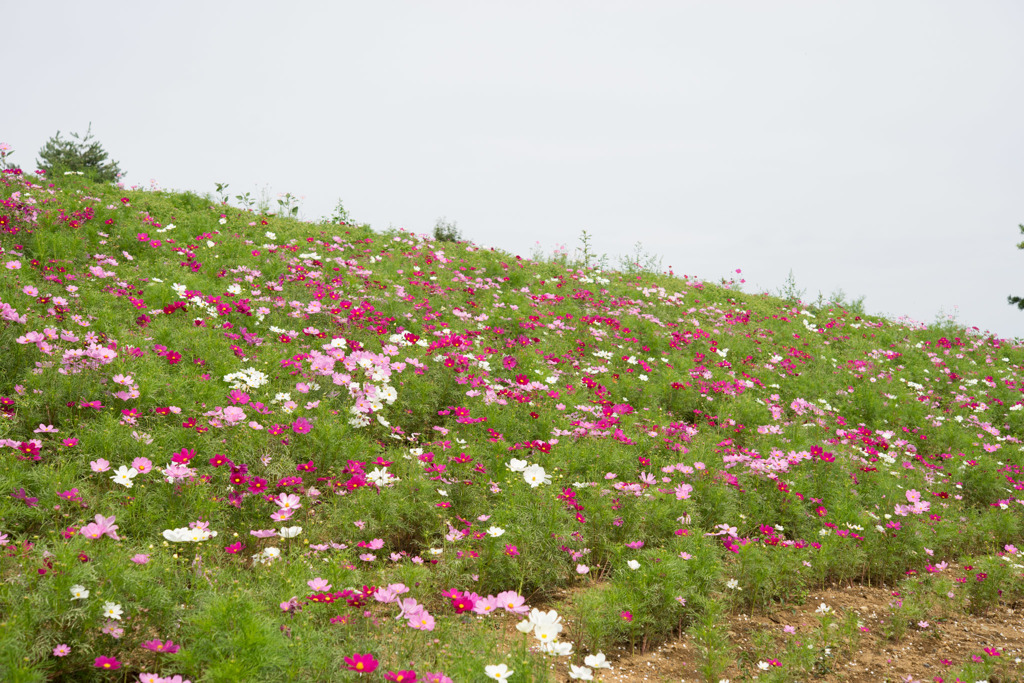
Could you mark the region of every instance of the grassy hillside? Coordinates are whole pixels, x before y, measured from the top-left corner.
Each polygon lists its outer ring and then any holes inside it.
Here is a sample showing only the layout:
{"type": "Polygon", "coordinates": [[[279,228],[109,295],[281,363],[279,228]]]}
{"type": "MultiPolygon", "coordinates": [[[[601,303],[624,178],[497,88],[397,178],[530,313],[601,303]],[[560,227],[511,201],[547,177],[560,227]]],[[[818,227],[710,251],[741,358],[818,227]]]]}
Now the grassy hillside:
{"type": "MultiPolygon", "coordinates": [[[[953,616],[1005,610],[1022,596],[1024,385],[1024,345],[951,328],[932,329],[740,291],[691,277],[595,271],[365,226],[303,222],[248,212],[188,193],[126,191],[73,176],[42,178],[5,173],[0,200],[0,680],[73,680],[346,681],[618,680],[623,665],[612,653],[641,651],[686,633],[696,645],[685,654],[710,682],[725,672],[772,681],[809,680],[829,672],[864,634],[855,614],[819,609],[820,629],[765,634],[761,650],[738,653],[724,629],[727,615],[771,613],[833,583],[886,585],[899,594],[882,622],[887,640],[928,628],[939,638],[953,616]]],[[[992,643],[945,674],[1007,679],[1016,664],[992,643]]]]}

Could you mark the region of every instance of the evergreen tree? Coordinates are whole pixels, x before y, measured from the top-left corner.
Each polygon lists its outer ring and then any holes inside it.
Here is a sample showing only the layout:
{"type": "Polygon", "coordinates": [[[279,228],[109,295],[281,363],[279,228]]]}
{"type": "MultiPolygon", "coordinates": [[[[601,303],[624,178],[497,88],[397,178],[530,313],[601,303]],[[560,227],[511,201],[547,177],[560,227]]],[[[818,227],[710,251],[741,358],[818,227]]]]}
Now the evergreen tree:
{"type": "MultiPolygon", "coordinates": [[[[1008,302],[1009,304],[1017,306],[1020,310],[1024,310],[1024,297],[1018,296],[1008,296],[1008,302]]],[[[1024,240],[1017,245],[1017,249],[1024,249],[1024,240]]],[[[1024,223],[1018,226],[1022,234],[1024,234],[1024,223]]]]}
{"type": "Polygon", "coordinates": [[[77,133],[71,133],[71,139],[63,139],[59,130],[39,151],[38,167],[49,174],[56,172],[80,172],[99,182],[114,182],[122,175],[117,162],[108,159],[108,154],[100,143],[92,138],[90,122],[86,135],[80,137],[77,133]]]}

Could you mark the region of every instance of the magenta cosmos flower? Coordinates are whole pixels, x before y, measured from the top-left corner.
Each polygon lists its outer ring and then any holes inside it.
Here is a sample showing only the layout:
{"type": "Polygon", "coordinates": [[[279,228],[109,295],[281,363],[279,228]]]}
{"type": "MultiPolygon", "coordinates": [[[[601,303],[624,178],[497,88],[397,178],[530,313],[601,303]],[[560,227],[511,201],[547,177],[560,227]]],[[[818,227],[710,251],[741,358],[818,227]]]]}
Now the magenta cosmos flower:
{"type": "Polygon", "coordinates": [[[369,673],[375,671],[379,663],[370,653],[364,654],[355,653],[350,657],[345,657],[344,660],[348,669],[362,673],[369,673]]]}
{"type": "Polygon", "coordinates": [[[121,663],[115,658],[104,656],[98,656],[94,662],[94,667],[107,670],[115,670],[121,668],[121,663]]]}
{"type": "Polygon", "coordinates": [[[155,640],[145,641],[139,646],[150,651],[172,654],[178,652],[179,646],[171,640],[164,642],[158,639],[153,639],[155,640]]]}

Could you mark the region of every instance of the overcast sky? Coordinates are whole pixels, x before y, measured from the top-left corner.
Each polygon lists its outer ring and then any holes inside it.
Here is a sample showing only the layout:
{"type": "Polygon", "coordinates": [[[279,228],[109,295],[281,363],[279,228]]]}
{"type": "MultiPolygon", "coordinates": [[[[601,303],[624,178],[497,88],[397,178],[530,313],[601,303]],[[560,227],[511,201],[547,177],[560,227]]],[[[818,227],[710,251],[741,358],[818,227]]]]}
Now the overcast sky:
{"type": "Polygon", "coordinates": [[[473,241],[528,256],[535,248],[577,247],[581,230],[588,230],[599,253],[626,254],[637,240],[679,272],[716,280],[742,270],[746,291],[779,290],[791,271],[806,300],[841,289],[851,298],[864,295],[867,311],[934,322],[941,312],[1005,337],[1024,336],[1024,313],[1006,304],[1007,294],[1024,295],[1024,252],[1016,249],[1024,211],[1024,4],[1017,0],[802,2],[462,2],[218,2],[39,2],[9,2],[4,9],[5,103],[0,114],[0,139],[15,147],[14,161],[34,170],[38,148],[57,131],[92,131],[127,173],[125,183],[212,192],[216,181],[230,183],[229,192],[302,195],[302,216],[312,220],[329,214],[339,198],[358,221],[427,233],[443,215],[473,241]]]}

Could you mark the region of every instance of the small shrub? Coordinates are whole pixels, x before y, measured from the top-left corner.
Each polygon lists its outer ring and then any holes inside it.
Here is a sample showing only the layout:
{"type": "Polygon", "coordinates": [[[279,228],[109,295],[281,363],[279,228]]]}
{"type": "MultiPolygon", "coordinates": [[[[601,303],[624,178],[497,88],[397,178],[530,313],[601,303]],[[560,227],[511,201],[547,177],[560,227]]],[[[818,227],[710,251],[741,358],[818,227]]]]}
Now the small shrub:
{"type": "Polygon", "coordinates": [[[457,227],[457,222],[448,222],[445,217],[440,217],[435,223],[433,230],[433,235],[436,240],[442,242],[459,242],[462,238],[461,232],[457,227]]]}

